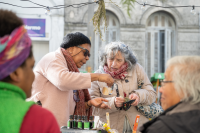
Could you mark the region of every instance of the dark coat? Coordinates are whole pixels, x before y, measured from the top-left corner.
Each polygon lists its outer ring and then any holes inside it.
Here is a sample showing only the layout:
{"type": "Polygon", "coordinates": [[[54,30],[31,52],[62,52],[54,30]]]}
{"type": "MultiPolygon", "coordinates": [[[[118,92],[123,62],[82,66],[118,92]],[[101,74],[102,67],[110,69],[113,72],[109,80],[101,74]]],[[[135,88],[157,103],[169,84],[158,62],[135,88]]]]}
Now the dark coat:
{"type": "Polygon", "coordinates": [[[184,103],[179,103],[176,105],[171,107],[164,112],[159,116],[151,121],[150,121],[146,123],[141,127],[138,129],[143,133],[200,133],[200,103],[196,104],[192,104],[183,102],[184,103]]]}

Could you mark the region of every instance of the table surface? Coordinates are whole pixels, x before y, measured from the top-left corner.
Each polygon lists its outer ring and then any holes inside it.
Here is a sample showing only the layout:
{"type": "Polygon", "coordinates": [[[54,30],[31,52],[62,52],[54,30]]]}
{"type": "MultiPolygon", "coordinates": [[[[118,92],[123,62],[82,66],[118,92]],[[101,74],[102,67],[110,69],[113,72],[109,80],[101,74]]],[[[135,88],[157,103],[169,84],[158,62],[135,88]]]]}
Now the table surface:
{"type": "Polygon", "coordinates": [[[59,130],[63,133],[103,133],[101,131],[97,130],[87,130],[73,129],[68,129],[67,127],[63,127],[59,130]]]}

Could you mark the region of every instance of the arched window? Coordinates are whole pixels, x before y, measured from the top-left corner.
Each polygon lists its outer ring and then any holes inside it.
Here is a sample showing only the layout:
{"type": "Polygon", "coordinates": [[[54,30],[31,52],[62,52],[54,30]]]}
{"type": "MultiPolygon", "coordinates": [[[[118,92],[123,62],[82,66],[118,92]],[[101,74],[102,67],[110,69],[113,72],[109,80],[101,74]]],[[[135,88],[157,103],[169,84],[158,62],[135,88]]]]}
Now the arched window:
{"type": "MultiPolygon", "coordinates": [[[[118,19],[112,12],[108,11],[106,11],[107,24],[108,26],[106,31],[104,31],[104,25],[101,20],[101,26],[100,26],[102,34],[102,39],[104,40],[101,40],[98,34],[95,34],[95,53],[98,53],[100,49],[100,48],[104,47],[107,44],[114,41],[119,41],[120,39],[120,24],[118,19]]],[[[95,61],[94,65],[95,63],[94,69],[97,70],[99,65],[98,54],[95,54],[95,61]]]]}
{"type": "Polygon", "coordinates": [[[145,54],[146,60],[146,66],[147,72],[149,77],[153,76],[154,73],[162,73],[165,71],[166,67],[166,63],[169,58],[171,58],[174,44],[175,28],[175,23],[172,16],[169,14],[165,12],[156,12],[149,17],[146,24],[146,50],[145,54]]]}

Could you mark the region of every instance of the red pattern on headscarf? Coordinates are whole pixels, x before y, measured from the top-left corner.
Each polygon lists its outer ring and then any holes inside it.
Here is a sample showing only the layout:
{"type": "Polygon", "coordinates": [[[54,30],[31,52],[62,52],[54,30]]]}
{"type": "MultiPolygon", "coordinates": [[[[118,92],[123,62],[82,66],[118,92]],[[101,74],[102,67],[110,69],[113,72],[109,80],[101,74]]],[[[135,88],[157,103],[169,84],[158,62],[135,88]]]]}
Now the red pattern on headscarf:
{"type": "MultiPolygon", "coordinates": [[[[93,115],[92,114],[92,108],[90,108],[87,112],[85,106],[85,102],[87,102],[91,99],[90,96],[88,89],[84,89],[82,90],[78,90],[78,96],[80,100],[79,102],[76,102],[76,109],[75,107],[74,115],[79,115],[84,116],[88,115],[88,120],[89,118],[89,116],[93,115]]],[[[75,72],[79,72],[79,71],[74,61],[68,51],[62,48],[61,49],[61,50],[64,56],[68,66],[69,71],[75,72]]]]}
{"type": "Polygon", "coordinates": [[[117,71],[111,72],[110,71],[107,65],[104,66],[104,71],[108,74],[109,74],[115,79],[125,79],[125,78],[128,74],[127,70],[128,68],[128,63],[127,62],[123,64],[117,71]]]}

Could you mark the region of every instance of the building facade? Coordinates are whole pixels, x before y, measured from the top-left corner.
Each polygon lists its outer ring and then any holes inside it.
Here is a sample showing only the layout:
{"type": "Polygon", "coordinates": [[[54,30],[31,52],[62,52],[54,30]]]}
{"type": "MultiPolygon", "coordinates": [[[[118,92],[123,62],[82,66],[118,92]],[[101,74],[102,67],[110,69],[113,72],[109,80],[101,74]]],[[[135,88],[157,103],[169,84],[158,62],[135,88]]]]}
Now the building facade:
{"type": "MultiPolygon", "coordinates": [[[[197,14],[195,15],[191,14],[192,7],[182,8],[168,8],[152,7],[146,6],[145,10],[141,10],[141,5],[135,3],[134,7],[130,13],[131,14],[130,18],[127,14],[127,11],[122,6],[120,2],[122,0],[111,0],[114,2],[119,6],[117,6],[111,3],[106,3],[106,12],[108,28],[104,33],[104,26],[102,23],[101,27],[104,41],[101,40],[98,35],[93,32],[93,35],[89,34],[91,27],[91,13],[95,12],[98,8],[98,4],[93,4],[93,6],[86,6],[79,8],[74,8],[70,7],[65,9],[65,34],[72,32],[81,32],[89,36],[92,42],[92,48],[91,52],[92,56],[89,63],[80,69],[83,71],[87,69],[87,67],[91,67],[94,71],[98,69],[99,62],[98,59],[98,53],[101,49],[103,47],[110,42],[115,41],[121,41],[128,45],[134,52],[137,55],[138,61],[145,69],[149,77],[153,76],[154,73],[159,72],[164,72],[166,68],[166,61],[170,58],[174,56],[181,55],[200,55],[200,13],[199,15],[200,8],[195,8],[197,14]]],[[[150,4],[164,6],[198,5],[200,5],[200,1],[188,0],[147,0],[147,3],[150,4]]],[[[76,4],[91,1],[89,0],[65,0],[65,4],[76,4]]],[[[138,0],[141,4],[144,0],[138,0]]]]}
{"type": "MultiPolygon", "coordinates": [[[[134,7],[130,13],[132,15],[128,17],[126,9],[120,4],[121,0],[111,0],[119,6],[117,6],[105,0],[106,4],[106,12],[108,28],[104,33],[104,23],[101,24],[101,29],[103,36],[103,42],[99,37],[99,35],[94,33],[94,28],[91,20],[95,11],[97,10],[99,4],[92,4],[88,6],[83,6],[79,8],[68,7],[64,9],[57,9],[51,10],[51,15],[45,15],[45,9],[25,8],[13,7],[13,6],[1,4],[1,8],[14,11],[20,17],[26,19],[45,20],[45,29],[43,37],[31,37],[33,45],[33,50],[36,61],[36,65],[43,56],[49,52],[54,51],[59,47],[65,34],[73,32],[81,32],[89,37],[92,43],[91,53],[91,57],[87,64],[82,67],[81,71],[89,70],[94,71],[98,69],[99,63],[99,52],[107,43],[114,41],[121,41],[128,45],[134,52],[137,55],[138,61],[145,69],[145,70],[150,78],[155,72],[164,72],[166,68],[166,61],[170,58],[177,55],[200,55],[200,8],[196,7],[195,9],[197,13],[196,15],[191,14],[192,7],[182,8],[163,8],[146,6],[145,10],[141,10],[141,5],[135,3],[134,7]]],[[[190,0],[147,0],[148,4],[163,6],[199,5],[200,5],[200,1],[190,0]]],[[[42,5],[49,6],[77,4],[87,2],[91,2],[94,0],[75,0],[77,1],[69,0],[46,0],[42,1],[37,0],[33,1],[42,5]]],[[[0,0],[2,2],[28,7],[35,7],[38,5],[25,1],[0,0]]],[[[143,3],[143,0],[138,0],[139,3],[143,3]]]]}
{"type": "MultiPolygon", "coordinates": [[[[57,50],[60,45],[63,39],[64,35],[64,9],[55,9],[50,11],[51,13],[50,15],[46,14],[45,15],[46,9],[44,8],[22,8],[1,3],[0,8],[10,10],[14,12],[21,18],[26,21],[25,22],[25,29],[26,27],[30,37],[31,37],[33,49],[33,53],[35,58],[35,65],[37,64],[44,55],[48,53],[57,50]],[[36,34],[37,32],[35,29],[38,29],[38,31],[41,35],[36,34]]],[[[3,0],[0,0],[0,2],[2,2],[20,6],[25,7],[39,7],[39,6],[30,2],[26,1],[3,0]]],[[[34,2],[39,4],[42,5],[51,7],[54,6],[58,5],[62,5],[64,4],[64,0],[44,0],[42,1],[38,0],[34,0],[34,2]]]]}

